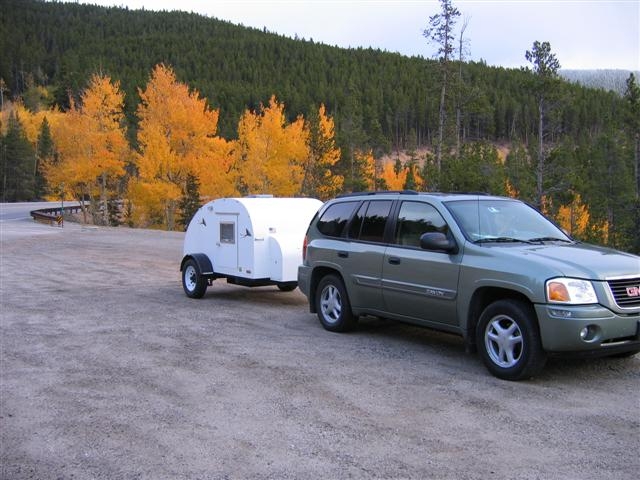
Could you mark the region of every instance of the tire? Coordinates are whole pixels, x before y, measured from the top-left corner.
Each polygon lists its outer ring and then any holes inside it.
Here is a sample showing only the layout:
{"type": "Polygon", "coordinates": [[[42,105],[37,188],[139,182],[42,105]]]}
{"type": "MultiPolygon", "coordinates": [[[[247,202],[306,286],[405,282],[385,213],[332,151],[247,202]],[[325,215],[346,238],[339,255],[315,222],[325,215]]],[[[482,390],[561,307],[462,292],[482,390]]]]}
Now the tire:
{"type": "Polygon", "coordinates": [[[188,297],[197,299],[203,297],[207,288],[207,279],[201,275],[200,269],[196,261],[190,258],[185,264],[182,271],[182,283],[184,291],[188,297]]]}
{"type": "Polygon", "coordinates": [[[486,367],[493,375],[501,379],[514,381],[529,378],[540,372],[546,363],[546,355],[542,349],[538,327],[535,315],[530,305],[521,301],[509,299],[503,299],[490,304],[481,314],[476,331],[477,348],[486,367]]]}
{"type": "Polygon", "coordinates": [[[343,281],[336,275],[331,274],[322,278],[317,287],[315,300],[318,317],[322,325],[326,330],[334,332],[345,332],[351,330],[355,327],[357,320],[352,313],[350,304],[343,281]]]}
{"type": "Polygon", "coordinates": [[[284,282],[286,283],[281,283],[277,284],[278,289],[283,292],[289,292],[294,290],[298,287],[297,282],[284,282]]]}

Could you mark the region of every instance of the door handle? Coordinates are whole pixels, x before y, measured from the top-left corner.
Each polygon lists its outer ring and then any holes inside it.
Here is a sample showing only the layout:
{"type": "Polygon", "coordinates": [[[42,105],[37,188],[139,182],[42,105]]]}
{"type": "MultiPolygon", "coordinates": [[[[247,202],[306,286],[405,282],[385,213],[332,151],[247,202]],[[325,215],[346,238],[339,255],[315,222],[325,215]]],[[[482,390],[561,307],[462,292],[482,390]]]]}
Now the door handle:
{"type": "Polygon", "coordinates": [[[399,265],[401,262],[400,258],[396,257],[389,257],[387,262],[393,265],[399,265]]]}
{"type": "Polygon", "coordinates": [[[344,251],[338,251],[337,253],[338,257],[343,258],[348,258],[349,255],[348,252],[344,251]]]}

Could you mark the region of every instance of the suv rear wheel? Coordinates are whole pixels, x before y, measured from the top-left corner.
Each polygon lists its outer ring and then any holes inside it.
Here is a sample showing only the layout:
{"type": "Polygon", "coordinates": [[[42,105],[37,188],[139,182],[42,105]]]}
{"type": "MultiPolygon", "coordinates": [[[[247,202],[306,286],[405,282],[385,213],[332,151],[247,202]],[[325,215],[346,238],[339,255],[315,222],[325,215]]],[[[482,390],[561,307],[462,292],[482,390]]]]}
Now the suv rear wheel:
{"type": "Polygon", "coordinates": [[[356,319],[352,313],[350,304],[343,281],[336,275],[331,274],[322,278],[318,285],[315,298],[318,317],[323,327],[327,330],[337,332],[344,332],[353,329],[356,323],[356,319]]]}
{"type": "Polygon", "coordinates": [[[518,380],[528,378],[538,373],[544,366],[546,362],[546,356],[542,348],[534,313],[529,305],[518,300],[506,299],[494,302],[485,309],[480,317],[476,332],[477,347],[484,362],[489,371],[498,378],[509,380],[518,380]]]}

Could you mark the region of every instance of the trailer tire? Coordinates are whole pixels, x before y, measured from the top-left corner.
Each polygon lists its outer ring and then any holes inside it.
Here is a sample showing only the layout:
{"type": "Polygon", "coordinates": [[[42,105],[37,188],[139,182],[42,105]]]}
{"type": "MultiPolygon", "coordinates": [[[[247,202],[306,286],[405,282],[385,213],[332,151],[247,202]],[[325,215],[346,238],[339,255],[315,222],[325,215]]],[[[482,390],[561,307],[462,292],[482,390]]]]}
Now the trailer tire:
{"type": "Polygon", "coordinates": [[[184,291],[188,297],[197,299],[203,297],[206,291],[208,284],[207,280],[201,273],[198,263],[194,259],[190,259],[185,262],[182,271],[182,283],[184,291]]]}
{"type": "Polygon", "coordinates": [[[296,289],[298,285],[297,282],[286,282],[282,283],[278,283],[277,286],[280,291],[284,292],[288,292],[292,291],[296,289]]]}

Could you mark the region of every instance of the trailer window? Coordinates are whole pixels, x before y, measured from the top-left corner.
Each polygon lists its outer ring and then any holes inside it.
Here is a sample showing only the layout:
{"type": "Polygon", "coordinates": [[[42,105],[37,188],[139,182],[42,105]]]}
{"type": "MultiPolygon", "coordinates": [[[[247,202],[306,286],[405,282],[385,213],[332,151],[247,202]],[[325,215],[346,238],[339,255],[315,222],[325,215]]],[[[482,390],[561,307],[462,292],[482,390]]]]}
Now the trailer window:
{"type": "Polygon", "coordinates": [[[220,222],[220,242],[227,244],[235,244],[235,223],[231,222],[220,222]]]}

